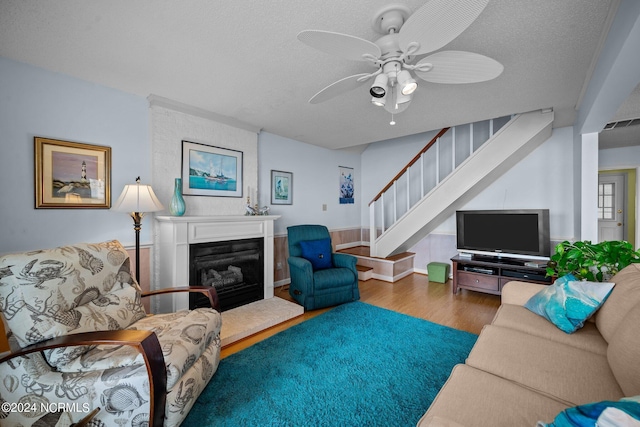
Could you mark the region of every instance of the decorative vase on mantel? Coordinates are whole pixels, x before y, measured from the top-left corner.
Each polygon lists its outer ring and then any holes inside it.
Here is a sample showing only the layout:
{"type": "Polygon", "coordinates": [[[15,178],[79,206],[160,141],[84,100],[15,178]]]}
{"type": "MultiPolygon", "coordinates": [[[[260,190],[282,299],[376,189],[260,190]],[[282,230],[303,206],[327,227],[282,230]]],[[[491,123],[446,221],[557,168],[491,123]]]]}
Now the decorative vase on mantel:
{"type": "Polygon", "coordinates": [[[170,215],[175,216],[180,216],[184,215],[186,208],[185,202],[182,193],[182,178],[175,178],[175,182],[174,191],[172,198],[169,205],[169,211],[170,215]]]}

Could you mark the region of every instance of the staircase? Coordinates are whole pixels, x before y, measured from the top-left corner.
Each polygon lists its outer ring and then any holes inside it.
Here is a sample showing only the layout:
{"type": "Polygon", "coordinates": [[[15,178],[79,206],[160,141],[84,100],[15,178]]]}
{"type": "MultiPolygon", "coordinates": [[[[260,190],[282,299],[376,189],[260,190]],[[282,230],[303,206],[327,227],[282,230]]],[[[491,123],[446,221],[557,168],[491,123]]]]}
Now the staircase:
{"type": "Polygon", "coordinates": [[[346,253],[355,256],[357,259],[358,280],[365,281],[373,278],[389,282],[394,282],[412,273],[413,271],[413,260],[416,254],[409,252],[404,252],[385,258],[371,257],[369,247],[365,246],[359,246],[340,250],[337,252],[346,253]]]}
{"type": "MultiPolygon", "coordinates": [[[[358,254],[358,265],[373,268],[373,278],[378,274],[371,258],[378,261],[400,259],[399,265],[410,259],[412,264],[412,254],[405,252],[417,243],[499,177],[525,157],[552,135],[553,111],[536,111],[507,118],[497,119],[444,129],[370,202],[370,254],[358,254]]],[[[396,274],[380,274],[391,281],[396,274]]]]}

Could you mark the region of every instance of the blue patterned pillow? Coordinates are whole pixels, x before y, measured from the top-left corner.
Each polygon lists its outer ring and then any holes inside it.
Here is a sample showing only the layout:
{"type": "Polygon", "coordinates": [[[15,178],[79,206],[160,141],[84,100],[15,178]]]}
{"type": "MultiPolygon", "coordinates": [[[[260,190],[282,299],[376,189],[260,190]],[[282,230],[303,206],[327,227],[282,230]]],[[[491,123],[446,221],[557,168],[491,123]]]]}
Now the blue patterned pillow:
{"type": "Polygon", "coordinates": [[[628,398],[624,398],[618,401],[604,401],[591,403],[569,408],[559,413],[555,418],[552,423],[546,424],[542,422],[537,422],[537,427],[594,427],[598,425],[605,425],[604,420],[600,415],[608,408],[615,408],[627,414],[633,419],[640,420],[640,395],[628,398]]]}
{"type": "Polygon", "coordinates": [[[324,239],[303,241],[300,242],[302,257],[310,261],[314,271],[333,267],[331,254],[332,252],[331,241],[329,237],[324,239]]]}
{"type": "Polygon", "coordinates": [[[564,332],[571,333],[582,327],[584,322],[604,303],[615,283],[578,281],[573,275],[569,274],[558,279],[551,285],[539,292],[526,302],[525,307],[535,313],[547,319],[564,332]]]}

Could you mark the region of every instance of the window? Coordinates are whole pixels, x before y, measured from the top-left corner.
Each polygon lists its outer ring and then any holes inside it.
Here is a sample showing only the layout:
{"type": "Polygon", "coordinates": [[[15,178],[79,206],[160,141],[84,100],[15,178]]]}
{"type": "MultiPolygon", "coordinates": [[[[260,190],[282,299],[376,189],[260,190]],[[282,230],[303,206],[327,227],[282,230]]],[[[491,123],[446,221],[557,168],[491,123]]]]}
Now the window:
{"type": "Polygon", "coordinates": [[[604,183],[598,185],[598,219],[611,220],[615,219],[614,216],[614,207],[615,203],[614,198],[615,183],[604,183]]]}

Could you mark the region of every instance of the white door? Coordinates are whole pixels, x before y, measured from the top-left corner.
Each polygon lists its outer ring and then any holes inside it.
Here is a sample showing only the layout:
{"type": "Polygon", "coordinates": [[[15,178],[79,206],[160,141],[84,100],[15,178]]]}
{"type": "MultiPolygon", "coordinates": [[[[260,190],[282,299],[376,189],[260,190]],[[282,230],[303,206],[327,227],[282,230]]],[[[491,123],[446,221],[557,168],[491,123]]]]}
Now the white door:
{"type": "Polygon", "coordinates": [[[599,241],[622,240],[626,240],[625,232],[626,228],[625,223],[625,199],[626,195],[625,182],[625,176],[622,174],[600,174],[598,188],[598,231],[599,241]]]}

